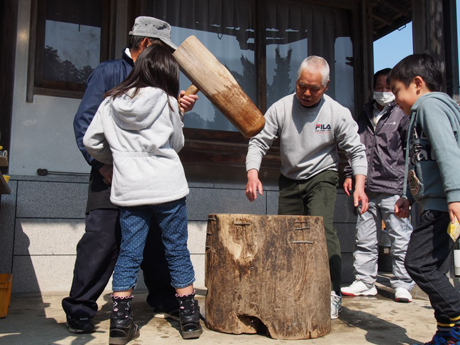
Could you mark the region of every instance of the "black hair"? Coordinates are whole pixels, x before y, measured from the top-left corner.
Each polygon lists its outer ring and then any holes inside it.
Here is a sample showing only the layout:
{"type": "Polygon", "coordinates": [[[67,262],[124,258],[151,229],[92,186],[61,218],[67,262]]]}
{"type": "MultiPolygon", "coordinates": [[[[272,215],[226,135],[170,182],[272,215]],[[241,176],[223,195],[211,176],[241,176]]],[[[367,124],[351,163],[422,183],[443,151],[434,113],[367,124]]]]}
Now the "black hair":
{"type": "Polygon", "coordinates": [[[146,38],[148,38],[151,44],[158,44],[166,46],[161,40],[157,38],[153,38],[141,36],[130,35],[129,38],[128,44],[128,48],[135,51],[139,50],[140,45],[142,41],[146,38]]]}
{"type": "Polygon", "coordinates": [[[179,92],[179,65],[172,55],[170,50],[164,46],[155,44],[148,47],[140,54],[136,61],[132,70],[125,80],[120,84],[106,93],[104,97],[113,97],[114,99],[127,93],[130,89],[134,88],[135,90],[131,97],[134,97],[138,92],[140,88],[147,87],[154,87],[162,89],[169,95],[177,99],[179,92]]]}
{"type": "Polygon", "coordinates": [[[388,76],[390,74],[391,70],[390,68],[386,68],[381,70],[380,70],[375,73],[374,75],[373,88],[375,89],[376,84],[377,80],[380,76],[388,76]]]}
{"type": "Polygon", "coordinates": [[[440,91],[442,87],[442,81],[443,81],[440,63],[430,55],[426,54],[414,54],[408,56],[400,61],[392,70],[387,80],[396,80],[402,82],[407,88],[416,76],[418,76],[422,78],[430,91],[440,91]]]}

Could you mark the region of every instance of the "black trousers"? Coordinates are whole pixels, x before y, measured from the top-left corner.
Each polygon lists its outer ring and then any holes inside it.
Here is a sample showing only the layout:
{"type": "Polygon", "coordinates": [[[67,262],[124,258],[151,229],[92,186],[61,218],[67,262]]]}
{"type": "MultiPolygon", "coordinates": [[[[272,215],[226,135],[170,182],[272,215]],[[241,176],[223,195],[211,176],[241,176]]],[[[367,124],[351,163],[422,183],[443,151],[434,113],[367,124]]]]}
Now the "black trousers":
{"type": "Polygon", "coordinates": [[[446,324],[451,323],[449,318],[456,318],[460,316],[460,293],[450,282],[446,275],[450,267],[451,254],[454,244],[453,240],[447,233],[447,228],[450,221],[449,214],[446,212],[427,210],[422,213],[418,226],[413,230],[406,255],[405,264],[407,271],[411,277],[417,284],[429,297],[432,306],[435,312],[435,317],[438,322],[442,324],[446,324]]]}
{"type": "MultiPolygon", "coordinates": [[[[77,256],[74,269],[74,276],[69,296],[63,299],[62,306],[67,315],[93,318],[97,312],[98,306],[96,302],[104,290],[112,274],[118,255],[121,236],[121,231],[118,218],[119,214],[118,209],[97,209],[87,212],[85,222],[85,232],[77,246],[77,256]]],[[[175,298],[175,290],[170,284],[170,278],[160,232],[155,225],[157,221],[152,221],[152,225],[148,235],[144,255],[144,260],[141,266],[144,273],[144,280],[149,290],[147,301],[152,307],[161,308],[167,311],[178,308],[175,298]]]]}

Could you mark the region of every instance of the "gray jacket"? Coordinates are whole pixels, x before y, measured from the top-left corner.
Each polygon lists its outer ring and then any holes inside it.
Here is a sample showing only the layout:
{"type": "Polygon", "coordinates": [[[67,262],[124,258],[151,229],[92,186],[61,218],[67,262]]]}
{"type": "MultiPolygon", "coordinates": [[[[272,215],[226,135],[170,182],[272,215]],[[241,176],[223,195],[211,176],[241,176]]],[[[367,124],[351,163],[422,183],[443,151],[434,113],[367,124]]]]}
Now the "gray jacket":
{"type": "Polygon", "coordinates": [[[246,171],[253,169],[259,170],[262,159],[276,138],[280,138],[281,173],[286,177],[295,180],[306,180],[326,170],[338,171],[339,157],[337,147],[345,152],[346,156],[350,160],[354,175],[365,175],[367,171],[367,165],[364,146],[360,141],[358,133],[358,127],[349,110],[325,94],[316,107],[308,108],[301,105],[295,94],[289,94],[273,104],[265,114],[265,126],[259,134],[250,139],[246,161],[246,171]]]}
{"type": "MultiPolygon", "coordinates": [[[[410,193],[417,202],[422,206],[422,210],[434,210],[448,212],[448,203],[460,201],[460,179],[458,171],[460,164],[460,108],[456,102],[446,94],[441,92],[431,92],[421,96],[414,104],[411,109],[411,116],[410,131],[407,156],[406,161],[411,172],[407,182],[410,189],[410,193]]],[[[406,189],[403,194],[406,195],[406,189]]]]}
{"type": "MultiPolygon", "coordinates": [[[[401,195],[402,193],[404,179],[405,147],[409,122],[409,117],[404,115],[401,109],[396,106],[394,102],[390,105],[385,113],[380,119],[375,130],[372,123],[374,100],[364,105],[364,110],[359,116],[357,121],[358,123],[361,142],[365,145],[368,165],[368,169],[366,181],[366,192],[384,193],[395,195],[401,195]]],[[[345,167],[345,177],[352,177],[350,165],[345,167]]]]}

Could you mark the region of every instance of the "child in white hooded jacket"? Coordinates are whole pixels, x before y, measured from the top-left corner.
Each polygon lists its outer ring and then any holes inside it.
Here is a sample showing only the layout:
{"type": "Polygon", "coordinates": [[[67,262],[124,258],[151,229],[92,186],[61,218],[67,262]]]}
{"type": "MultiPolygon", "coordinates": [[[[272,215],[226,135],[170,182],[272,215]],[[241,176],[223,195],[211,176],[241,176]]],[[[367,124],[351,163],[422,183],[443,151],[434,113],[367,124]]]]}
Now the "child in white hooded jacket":
{"type": "Polygon", "coordinates": [[[92,157],[106,164],[113,164],[113,175],[110,201],[120,207],[120,222],[122,233],[120,251],[113,275],[113,307],[110,330],[110,343],[125,344],[139,336],[138,326],[134,323],[130,304],[151,221],[156,221],[161,231],[166,257],[171,274],[171,285],[175,288],[180,307],[181,333],[184,339],[200,337],[202,330],[199,321],[199,306],[194,297],[193,283],[195,279],[194,272],[187,246],[187,218],[185,198],[189,191],[183,167],[177,154],[184,145],[183,126],[177,103],[177,96],[179,92],[179,68],[169,49],[159,45],[151,45],[140,55],[131,73],[124,82],[107,93],[84,137],[83,143],[92,157]]]}

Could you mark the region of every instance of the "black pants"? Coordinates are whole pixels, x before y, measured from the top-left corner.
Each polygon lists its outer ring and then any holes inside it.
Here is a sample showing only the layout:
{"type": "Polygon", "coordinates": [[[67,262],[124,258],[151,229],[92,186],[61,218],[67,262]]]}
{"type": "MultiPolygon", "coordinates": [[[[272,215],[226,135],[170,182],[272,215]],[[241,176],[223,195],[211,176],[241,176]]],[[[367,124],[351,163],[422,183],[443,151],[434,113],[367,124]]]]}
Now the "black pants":
{"type": "Polygon", "coordinates": [[[417,284],[429,297],[432,306],[435,312],[435,318],[440,323],[450,323],[449,318],[455,318],[460,316],[460,293],[450,282],[446,275],[450,267],[451,253],[454,245],[453,241],[447,233],[447,229],[450,220],[448,212],[427,210],[422,213],[420,221],[417,227],[413,230],[406,255],[405,262],[405,266],[410,276],[417,284]]]}
{"type": "MultiPolygon", "coordinates": [[[[96,302],[104,290],[112,274],[118,256],[121,234],[117,209],[98,209],[87,212],[85,222],[86,227],[85,233],[77,245],[77,256],[74,269],[74,276],[69,296],[63,299],[62,306],[67,315],[93,318],[97,311],[98,307],[96,302]]],[[[177,309],[176,302],[174,297],[175,291],[170,284],[170,277],[160,233],[155,225],[157,221],[152,221],[152,226],[149,232],[144,253],[144,260],[141,267],[144,273],[144,279],[149,291],[147,302],[153,307],[158,307],[168,310],[177,309]]]]}

